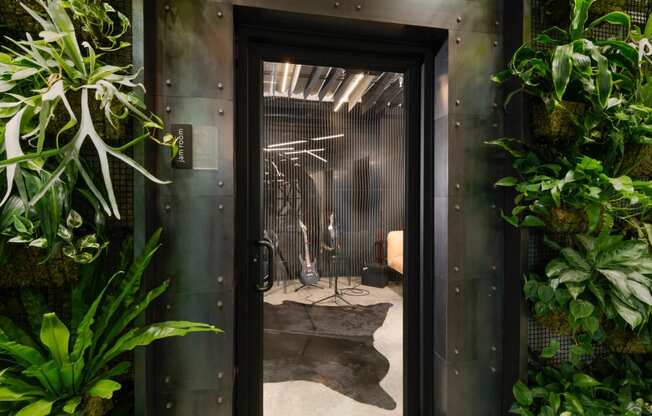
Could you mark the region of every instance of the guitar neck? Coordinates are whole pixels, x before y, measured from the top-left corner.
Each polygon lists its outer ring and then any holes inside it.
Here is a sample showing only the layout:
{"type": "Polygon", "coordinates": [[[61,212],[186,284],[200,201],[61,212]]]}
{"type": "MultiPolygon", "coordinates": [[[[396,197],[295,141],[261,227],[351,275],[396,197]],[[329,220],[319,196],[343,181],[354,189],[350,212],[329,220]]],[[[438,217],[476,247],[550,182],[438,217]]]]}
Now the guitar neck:
{"type": "Polygon", "coordinates": [[[305,248],[304,260],[306,264],[310,264],[312,262],[310,261],[309,246],[307,232],[306,228],[302,227],[303,234],[304,240],[304,250],[305,248]]]}

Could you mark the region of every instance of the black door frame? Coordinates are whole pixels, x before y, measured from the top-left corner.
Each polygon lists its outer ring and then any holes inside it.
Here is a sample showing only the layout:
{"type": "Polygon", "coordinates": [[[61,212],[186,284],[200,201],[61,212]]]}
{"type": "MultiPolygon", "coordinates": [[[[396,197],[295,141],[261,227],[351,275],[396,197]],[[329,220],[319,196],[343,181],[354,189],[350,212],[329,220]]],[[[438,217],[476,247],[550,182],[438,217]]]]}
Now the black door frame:
{"type": "Polygon", "coordinates": [[[429,416],[433,414],[434,378],[434,159],[434,56],[448,35],[442,30],[277,12],[260,9],[236,7],[236,138],[235,149],[236,181],[236,265],[235,356],[236,364],[234,412],[237,416],[262,416],[262,295],[255,290],[260,281],[260,249],[254,243],[262,237],[262,170],[260,126],[262,117],[262,61],[271,61],[388,71],[404,73],[406,120],[406,187],[404,252],[408,254],[405,258],[404,315],[404,379],[403,388],[404,416],[429,416]]]}

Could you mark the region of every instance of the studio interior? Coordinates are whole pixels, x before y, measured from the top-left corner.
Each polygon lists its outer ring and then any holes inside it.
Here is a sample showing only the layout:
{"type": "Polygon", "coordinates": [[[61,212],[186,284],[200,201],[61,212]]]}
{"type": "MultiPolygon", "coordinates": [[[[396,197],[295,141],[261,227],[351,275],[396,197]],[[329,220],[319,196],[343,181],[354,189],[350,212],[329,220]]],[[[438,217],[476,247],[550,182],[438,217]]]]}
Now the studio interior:
{"type": "Polygon", "coordinates": [[[275,245],[274,286],[264,297],[264,399],[266,415],[397,415],[402,413],[403,375],[403,250],[405,183],[405,128],[403,74],[358,69],[303,65],[286,62],[265,62],[262,123],[264,190],[264,226],[266,237],[275,245]]]}

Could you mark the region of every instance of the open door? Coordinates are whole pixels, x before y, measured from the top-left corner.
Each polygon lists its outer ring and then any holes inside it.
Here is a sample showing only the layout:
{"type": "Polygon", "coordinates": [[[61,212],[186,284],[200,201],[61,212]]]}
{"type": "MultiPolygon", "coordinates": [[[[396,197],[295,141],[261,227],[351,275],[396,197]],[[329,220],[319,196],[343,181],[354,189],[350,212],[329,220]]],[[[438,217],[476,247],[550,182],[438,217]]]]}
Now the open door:
{"type": "Polygon", "coordinates": [[[293,32],[261,26],[259,11],[241,10],[238,34],[238,128],[237,151],[238,194],[237,333],[237,414],[254,416],[389,415],[428,415],[432,407],[426,402],[432,390],[433,345],[431,244],[423,223],[433,192],[424,186],[423,172],[430,172],[432,131],[433,105],[424,100],[432,96],[432,81],[421,75],[432,68],[431,50],[391,38],[387,41],[319,35],[306,16],[284,16],[293,21],[293,32]],[[296,27],[312,27],[298,33],[296,27]]]}

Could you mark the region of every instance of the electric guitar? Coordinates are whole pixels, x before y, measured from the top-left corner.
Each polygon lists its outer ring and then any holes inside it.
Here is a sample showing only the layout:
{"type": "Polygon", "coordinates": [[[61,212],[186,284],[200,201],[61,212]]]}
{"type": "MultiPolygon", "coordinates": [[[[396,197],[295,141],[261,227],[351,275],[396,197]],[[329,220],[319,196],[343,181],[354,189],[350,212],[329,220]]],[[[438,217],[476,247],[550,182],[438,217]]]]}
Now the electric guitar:
{"type": "Polygon", "coordinates": [[[316,266],[316,262],[312,262],[310,258],[308,238],[306,225],[299,219],[299,224],[303,232],[305,250],[305,254],[301,261],[302,268],[300,274],[300,280],[303,285],[314,285],[319,282],[320,278],[317,271],[316,266]]]}

